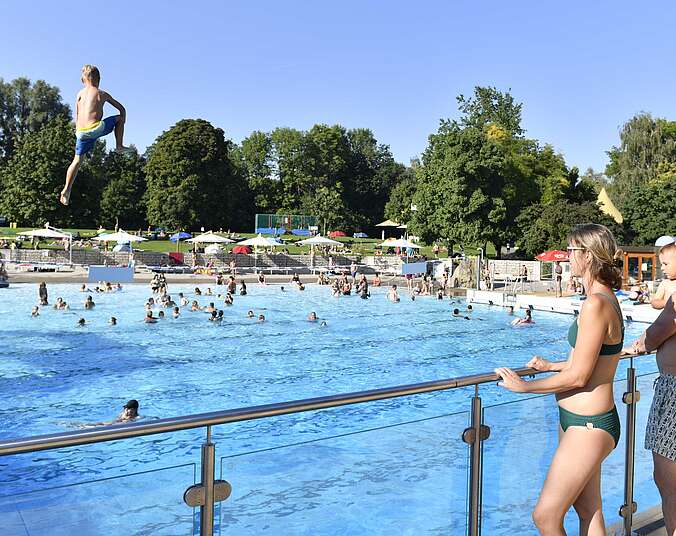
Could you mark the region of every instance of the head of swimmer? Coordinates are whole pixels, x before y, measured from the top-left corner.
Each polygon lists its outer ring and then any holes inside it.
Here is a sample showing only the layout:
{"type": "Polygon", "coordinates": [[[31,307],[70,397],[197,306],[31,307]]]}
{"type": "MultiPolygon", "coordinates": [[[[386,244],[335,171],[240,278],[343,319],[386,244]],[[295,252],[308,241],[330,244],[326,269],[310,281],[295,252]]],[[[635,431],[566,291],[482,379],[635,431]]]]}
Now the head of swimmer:
{"type": "Polygon", "coordinates": [[[138,417],[138,412],[139,404],[137,400],[132,399],[127,402],[123,407],[122,413],[120,416],[120,420],[129,420],[134,419],[138,417]]]}
{"type": "Polygon", "coordinates": [[[81,81],[85,86],[90,85],[96,87],[98,87],[100,83],[100,74],[99,70],[95,65],[87,64],[82,67],[81,73],[81,81]]]}

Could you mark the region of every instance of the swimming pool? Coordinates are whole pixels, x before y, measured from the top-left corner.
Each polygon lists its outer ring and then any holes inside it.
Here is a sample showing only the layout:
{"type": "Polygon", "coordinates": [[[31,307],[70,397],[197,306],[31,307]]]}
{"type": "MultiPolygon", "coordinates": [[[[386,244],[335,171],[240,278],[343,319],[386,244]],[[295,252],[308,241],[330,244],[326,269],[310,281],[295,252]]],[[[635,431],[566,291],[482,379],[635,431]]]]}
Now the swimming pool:
{"type": "MultiPolygon", "coordinates": [[[[120,292],[93,295],[96,309],[85,312],[79,285],[50,285],[50,304],[60,295],[71,304],[70,312],[44,308],[36,319],[30,316],[31,306],[37,303],[37,285],[14,285],[0,294],[0,335],[4,348],[0,372],[0,435],[3,439],[63,431],[114,418],[126,400],[137,398],[144,418],[158,418],[439,379],[490,370],[497,365],[522,366],[534,353],[563,359],[567,351],[565,336],[570,317],[535,312],[536,325],[513,329],[504,310],[476,305],[471,320],[451,317],[452,307],[466,308],[464,302],[426,298],[388,303],[384,290],[373,289],[370,301],[352,297],[331,298],[329,288],[310,286],[302,293],[289,286],[249,286],[249,296],[236,296],[233,307],[225,307],[216,296],[194,297],[194,286],[171,285],[170,291],[176,302],[179,291],[205,305],[212,301],[225,311],[223,324],[210,323],[205,312],[190,312],[183,306],[180,319],[167,318],[153,325],[143,324],[143,305],[151,293],[146,285],[129,285],[120,292]],[[327,322],[326,328],[305,320],[311,310],[327,322]],[[267,317],[262,324],[246,317],[248,309],[267,317]],[[117,327],[106,324],[110,315],[118,319],[117,327]],[[88,321],[84,328],[76,325],[81,316],[88,321]]],[[[343,534],[406,533],[405,519],[416,534],[455,530],[464,520],[465,448],[457,436],[466,425],[471,389],[444,392],[219,427],[214,432],[223,475],[234,484],[233,497],[219,508],[219,530],[224,534],[343,534]]],[[[194,475],[202,434],[196,431],[0,459],[1,512],[23,511],[9,495],[30,491],[25,511],[42,504],[48,512],[58,512],[65,501],[111,497],[112,476],[120,494],[132,487],[137,505],[148,499],[144,516],[119,516],[124,507],[119,500],[94,521],[110,523],[111,533],[188,534],[194,529],[193,516],[179,497],[194,475]],[[158,527],[152,501],[161,503],[171,495],[167,522],[158,527]],[[38,490],[67,485],[68,499],[38,490]],[[157,496],[156,483],[165,482],[166,495],[157,496]],[[155,471],[147,477],[124,477],[140,471],[155,471]]],[[[503,406],[522,398],[495,387],[481,388],[487,411],[526,413],[540,407],[550,415],[555,402],[549,398],[503,406]]],[[[28,534],[57,533],[53,522],[44,533],[45,515],[35,516],[32,526],[21,516],[28,534]]],[[[551,453],[554,425],[539,423],[545,441],[539,473],[551,453]]],[[[514,527],[504,523],[497,508],[494,534],[510,533],[514,527]]],[[[636,337],[646,326],[629,324],[626,337],[636,337]]],[[[500,485],[513,487],[518,479],[504,475],[500,485]]],[[[654,370],[654,362],[638,364],[644,374],[654,370]]],[[[81,533],[94,526],[77,518],[81,533]]]]}

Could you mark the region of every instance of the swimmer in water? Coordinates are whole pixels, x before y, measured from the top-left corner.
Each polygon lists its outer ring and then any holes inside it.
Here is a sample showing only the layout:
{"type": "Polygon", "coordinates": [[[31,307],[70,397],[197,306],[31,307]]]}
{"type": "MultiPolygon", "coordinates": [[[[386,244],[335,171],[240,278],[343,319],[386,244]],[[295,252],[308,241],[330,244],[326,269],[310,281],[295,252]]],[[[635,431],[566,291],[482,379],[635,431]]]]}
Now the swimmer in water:
{"type": "Polygon", "coordinates": [[[253,310],[249,310],[247,313],[247,318],[253,318],[255,317],[254,312],[253,310]]]}
{"type": "Polygon", "coordinates": [[[173,308],[172,317],[175,319],[180,317],[180,310],[177,306],[173,308]]]}
{"type": "Polygon", "coordinates": [[[33,317],[37,317],[40,316],[39,309],[39,307],[37,306],[33,306],[31,313],[32,318],[33,317]]]}
{"type": "Polygon", "coordinates": [[[397,285],[392,285],[389,290],[387,295],[387,299],[392,302],[396,303],[400,302],[400,298],[398,293],[397,290],[397,285]]]}
{"type": "Polygon", "coordinates": [[[443,300],[443,291],[441,290],[440,289],[437,293],[437,299],[439,300],[443,300]]]}
{"type": "Polygon", "coordinates": [[[92,291],[88,288],[87,288],[86,284],[83,284],[81,287],[80,292],[90,292],[92,291]]]}
{"type": "Polygon", "coordinates": [[[119,415],[112,424],[118,423],[122,423],[132,421],[140,417],[138,412],[139,404],[137,400],[132,399],[127,402],[123,407],[123,411],[119,415]]]}
{"type": "Polygon", "coordinates": [[[327,322],[323,320],[322,320],[320,324],[320,327],[327,327],[327,322]]]}
{"type": "Polygon", "coordinates": [[[220,322],[223,320],[224,311],[222,310],[218,310],[218,314],[217,321],[220,322]]]}
{"type": "Polygon", "coordinates": [[[261,323],[266,321],[264,320],[266,320],[264,315],[262,314],[261,313],[258,317],[258,318],[257,322],[261,323]]]}
{"type": "Polygon", "coordinates": [[[145,323],[156,323],[157,321],[157,319],[153,317],[153,315],[152,311],[147,311],[144,320],[145,323]]]}
{"type": "Polygon", "coordinates": [[[164,311],[160,310],[158,313],[158,317],[159,319],[163,319],[165,318],[165,314],[164,311]]]}
{"type": "Polygon", "coordinates": [[[117,325],[117,321],[116,317],[112,316],[111,316],[109,321],[109,325],[113,326],[117,325]]]}
{"type": "Polygon", "coordinates": [[[241,281],[240,288],[240,295],[243,296],[247,295],[247,290],[246,283],[243,281],[241,281]]]}
{"type": "Polygon", "coordinates": [[[471,304],[468,304],[467,307],[467,312],[472,312],[473,310],[473,308],[471,304]]]}
{"type": "Polygon", "coordinates": [[[205,295],[210,296],[212,295],[212,291],[210,287],[208,287],[205,293],[205,295]]]}
{"type": "Polygon", "coordinates": [[[195,299],[192,303],[191,307],[191,311],[200,311],[201,309],[197,301],[195,299]]]}
{"type": "Polygon", "coordinates": [[[216,310],[212,310],[210,315],[209,320],[213,322],[218,320],[218,313],[216,310]]]}
{"type": "Polygon", "coordinates": [[[458,318],[463,318],[467,320],[470,320],[470,317],[466,316],[462,316],[459,310],[460,309],[455,308],[453,311],[452,316],[458,318]]]}
{"type": "Polygon", "coordinates": [[[516,318],[510,323],[514,326],[522,325],[533,324],[534,322],[532,318],[532,314],[530,309],[526,309],[525,317],[523,318],[516,318]]]}
{"type": "Polygon", "coordinates": [[[95,304],[91,296],[88,296],[84,303],[84,308],[87,310],[93,309],[95,306],[95,304]]]}
{"type": "Polygon", "coordinates": [[[509,315],[513,315],[514,313],[514,307],[510,305],[510,306],[507,307],[507,314],[509,315]]]}
{"type": "Polygon", "coordinates": [[[281,292],[285,292],[285,290],[284,286],[281,286],[280,289],[281,292]]]}
{"type": "Polygon", "coordinates": [[[313,312],[310,312],[307,318],[308,321],[312,322],[316,322],[318,319],[316,312],[312,311],[313,312]]]}
{"type": "Polygon", "coordinates": [[[86,320],[84,318],[80,318],[77,323],[77,324],[79,327],[83,327],[86,323],[86,320]]]}
{"type": "Polygon", "coordinates": [[[197,287],[196,286],[194,293],[199,296],[201,296],[202,293],[201,292],[199,288],[197,287]]]}
{"type": "Polygon", "coordinates": [[[234,300],[232,294],[228,293],[227,293],[225,298],[224,300],[224,304],[227,306],[232,306],[234,302],[234,300]]]}
{"type": "Polygon", "coordinates": [[[214,302],[210,302],[208,306],[205,309],[206,312],[211,313],[215,312],[216,310],[214,302]]]}

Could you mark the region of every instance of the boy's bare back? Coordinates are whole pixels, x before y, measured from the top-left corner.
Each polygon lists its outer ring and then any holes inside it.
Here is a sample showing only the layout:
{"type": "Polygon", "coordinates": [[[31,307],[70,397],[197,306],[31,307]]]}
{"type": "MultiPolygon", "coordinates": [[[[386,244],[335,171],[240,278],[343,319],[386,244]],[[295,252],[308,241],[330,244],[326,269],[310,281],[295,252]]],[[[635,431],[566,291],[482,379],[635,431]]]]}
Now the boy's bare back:
{"type": "Polygon", "coordinates": [[[86,128],[102,119],[103,113],[103,106],[108,100],[108,94],[94,86],[89,86],[82,89],[77,96],[77,115],[76,128],[81,129],[86,128]]]}

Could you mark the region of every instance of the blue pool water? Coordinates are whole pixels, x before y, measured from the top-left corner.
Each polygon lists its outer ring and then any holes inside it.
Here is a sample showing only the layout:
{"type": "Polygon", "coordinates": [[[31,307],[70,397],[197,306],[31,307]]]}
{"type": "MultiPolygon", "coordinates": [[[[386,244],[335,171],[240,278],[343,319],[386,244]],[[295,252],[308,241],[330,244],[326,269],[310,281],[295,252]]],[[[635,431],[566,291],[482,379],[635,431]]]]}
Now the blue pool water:
{"type": "MultiPolygon", "coordinates": [[[[498,365],[522,366],[534,353],[561,360],[567,353],[565,334],[571,317],[535,312],[536,325],[514,329],[504,309],[475,306],[471,321],[451,317],[452,307],[466,308],[463,300],[404,299],[398,305],[387,302],[384,290],[374,289],[370,301],[352,297],[331,298],[329,288],[310,286],[304,291],[249,285],[249,296],[236,296],[234,305],[226,308],[216,296],[194,297],[194,286],[172,285],[169,290],[176,302],[179,291],[205,305],[213,301],[226,313],[222,324],[209,323],[207,313],[183,310],[179,319],[166,318],[154,325],[143,324],[143,305],[151,293],[146,285],[127,285],[120,293],[94,294],[95,310],[85,312],[78,285],[49,285],[50,304],[60,296],[72,305],[70,312],[43,308],[38,318],[31,318],[30,309],[37,301],[37,285],[14,285],[0,292],[0,338],[4,350],[0,366],[0,438],[4,439],[69,430],[114,418],[128,398],[140,400],[140,414],[149,419],[253,405],[446,378],[486,371],[498,365]],[[305,319],[311,310],[328,323],[324,328],[305,319]],[[249,309],[268,318],[262,325],[245,317],[249,309]],[[117,327],[106,324],[110,315],[118,318],[117,327]],[[88,320],[85,328],[75,325],[80,316],[88,320]]],[[[221,534],[385,534],[393,531],[434,534],[458,530],[464,521],[466,448],[457,438],[466,424],[471,390],[465,389],[230,425],[215,429],[219,460],[218,471],[234,485],[233,497],[219,508],[218,529],[221,534]]],[[[45,521],[66,502],[96,500],[96,519],[62,520],[64,533],[98,533],[106,525],[108,534],[193,534],[193,513],[179,501],[181,492],[192,482],[203,432],[195,431],[0,459],[0,515],[20,534],[58,534],[54,524],[45,521]],[[113,490],[116,485],[121,496],[132,495],[140,506],[134,515],[120,516],[125,504],[113,490]],[[29,492],[22,506],[7,496],[29,492]],[[162,515],[152,507],[167,502],[162,515]],[[39,491],[60,486],[60,493],[39,491]]],[[[555,443],[554,401],[549,397],[530,401],[492,386],[480,388],[485,404],[524,419],[536,409],[549,415],[538,422],[542,476],[555,443]]],[[[492,534],[512,533],[496,505],[492,534]]],[[[513,487],[520,479],[512,466],[500,482],[513,487]]],[[[628,325],[627,338],[638,336],[645,325],[628,325]]],[[[654,371],[654,362],[640,362],[641,373],[654,371]]],[[[542,481],[530,483],[532,496],[542,481]]]]}

